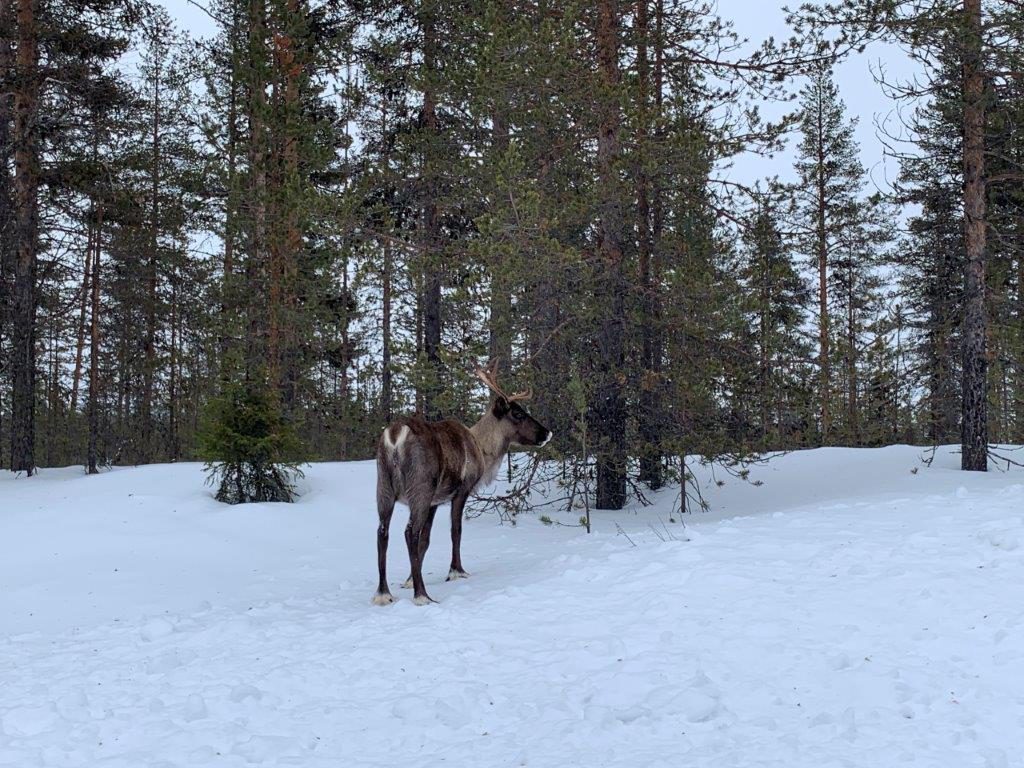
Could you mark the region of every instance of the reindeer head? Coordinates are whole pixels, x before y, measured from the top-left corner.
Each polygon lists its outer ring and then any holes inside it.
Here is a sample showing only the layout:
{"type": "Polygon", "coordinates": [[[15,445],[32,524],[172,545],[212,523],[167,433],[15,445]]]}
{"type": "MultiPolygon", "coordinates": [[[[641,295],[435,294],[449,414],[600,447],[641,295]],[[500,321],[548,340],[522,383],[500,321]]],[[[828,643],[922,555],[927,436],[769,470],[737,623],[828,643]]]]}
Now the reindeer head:
{"type": "Polygon", "coordinates": [[[525,391],[509,395],[499,386],[497,380],[498,358],[494,358],[487,367],[476,371],[476,376],[496,395],[490,406],[491,413],[499,423],[500,427],[511,443],[527,446],[543,446],[552,438],[552,432],[531,416],[520,404],[532,397],[532,388],[525,391]]]}

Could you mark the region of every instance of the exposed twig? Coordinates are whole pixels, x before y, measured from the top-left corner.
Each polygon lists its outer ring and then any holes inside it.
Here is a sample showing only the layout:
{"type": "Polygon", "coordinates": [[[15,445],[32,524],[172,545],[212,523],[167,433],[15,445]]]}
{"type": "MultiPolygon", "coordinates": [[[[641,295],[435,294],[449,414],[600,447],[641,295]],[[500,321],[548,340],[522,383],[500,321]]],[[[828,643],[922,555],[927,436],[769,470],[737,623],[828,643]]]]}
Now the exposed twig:
{"type": "Polygon", "coordinates": [[[625,537],[633,547],[637,546],[636,544],[629,536],[620,525],[616,522],[617,535],[621,535],[625,537]]]}

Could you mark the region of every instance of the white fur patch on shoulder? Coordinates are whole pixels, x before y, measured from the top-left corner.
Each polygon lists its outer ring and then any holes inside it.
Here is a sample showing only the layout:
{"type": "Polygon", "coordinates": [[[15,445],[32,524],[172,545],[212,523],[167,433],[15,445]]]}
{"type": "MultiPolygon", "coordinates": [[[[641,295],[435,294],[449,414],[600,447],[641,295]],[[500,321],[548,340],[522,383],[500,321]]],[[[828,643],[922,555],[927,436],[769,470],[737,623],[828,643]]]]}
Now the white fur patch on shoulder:
{"type": "Polygon", "coordinates": [[[390,431],[390,426],[385,428],[383,432],[383,441],[385,446],[388,450],[392,450],[394,448],[394,444],[391,438],[390,431]]]}

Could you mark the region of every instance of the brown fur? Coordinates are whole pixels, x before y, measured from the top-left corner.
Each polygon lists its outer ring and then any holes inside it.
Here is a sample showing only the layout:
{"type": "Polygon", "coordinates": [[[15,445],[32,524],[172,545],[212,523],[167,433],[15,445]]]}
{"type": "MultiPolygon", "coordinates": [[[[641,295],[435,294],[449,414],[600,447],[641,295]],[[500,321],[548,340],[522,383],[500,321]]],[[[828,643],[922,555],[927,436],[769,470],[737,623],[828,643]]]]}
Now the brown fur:
{"type": "Polygon", "coordinates": [[[448,580],[465,577],[460,551],[463,508],[471,493],[480,485],[492,481],[510,444],[533,446],[545,444],[552,434],[517,403],[499,394],[482,418],[471,429],[453,420],[429,422],[415,416],[397,419],[382,434],[377,450],[377,502],[380,521],[378,532],[379,585],[373,601],[378,605],[393,602],[386,580],[386,556],[391,516],[396,502],[403,502],[411,511],[405,534],[411,568],[411,580],[416,602],[430,602],[422,578],[422,561],[429,545],[431,527],[439,504],[451,502],[452,559],[448,580]]]}

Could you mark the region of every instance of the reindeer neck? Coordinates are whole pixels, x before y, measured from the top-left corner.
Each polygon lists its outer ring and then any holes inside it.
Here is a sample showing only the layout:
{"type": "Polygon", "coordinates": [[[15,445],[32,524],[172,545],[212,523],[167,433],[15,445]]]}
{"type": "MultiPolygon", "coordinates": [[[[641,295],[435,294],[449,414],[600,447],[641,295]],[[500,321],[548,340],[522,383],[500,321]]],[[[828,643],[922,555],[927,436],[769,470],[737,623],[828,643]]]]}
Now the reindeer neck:
{"type": "Polygon", "coordinates": [[[499,421],[488,411],[480,420],[469,429],[481,453],[485,464],[484,471],[485,476],[492,475],[495,468],[507,452],[511,441],[504,435],[499,421]]]}

